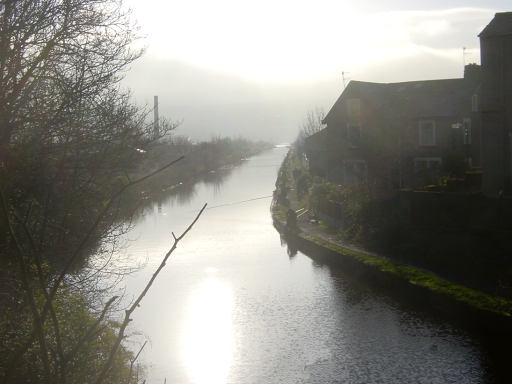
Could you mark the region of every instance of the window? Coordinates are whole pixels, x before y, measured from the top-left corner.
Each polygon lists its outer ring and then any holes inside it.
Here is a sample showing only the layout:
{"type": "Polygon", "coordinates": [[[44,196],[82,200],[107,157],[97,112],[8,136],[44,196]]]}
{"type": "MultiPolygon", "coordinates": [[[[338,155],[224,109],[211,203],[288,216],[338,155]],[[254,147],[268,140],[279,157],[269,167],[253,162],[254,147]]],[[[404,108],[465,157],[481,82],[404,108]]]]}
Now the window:
{"type": "Polygon", "coordinates": [[[361,109],[360,100],[359,98],[355,98],[351,99],[347,99],[347,113],[350,118],[359,118],[360,116],[361,109]]]}
{"type": "Polygon", "coordinates": [[[473,94],[472,99],[472,112],[477,112],[478,110],[478,96],[477,94],[473,94]]]}
{"type": "Polygon", "coordinates": [[[353,124],[349,123],[348,125],[347,123],[347,139],[349,147],[354,148],[359,148],[361,143],[361,128],[359,124],[353,124]]]}
{"type": "Polygon", "coordinates": [[[365,160],[344,160],[343,163],[344,185],[353,185],[362,184],[367,182],[367,164],[365,160]]]}
{"type": "Polygon", "coordinates": [[[463,143],[466,145],[470,145],[471,143],[472,138],[471,135],[471,119],[469,118],[464,118],[463,121],[463,143]]]}
{"type": "Polygon", "coordinates": [[[435,120],[421,120],[419,123],[419,145],[424,146],[435,146],[436,142],[435,139],[435,120]]]}
{"type": "Polygon", "coordinates": [[[432,169],[432,170],[440,168],[442,163],[441,158],[437,157],[427,157],[423,158],[415,158],[414,161],[414,169],[417,171],[428,169],[432,169]]]}

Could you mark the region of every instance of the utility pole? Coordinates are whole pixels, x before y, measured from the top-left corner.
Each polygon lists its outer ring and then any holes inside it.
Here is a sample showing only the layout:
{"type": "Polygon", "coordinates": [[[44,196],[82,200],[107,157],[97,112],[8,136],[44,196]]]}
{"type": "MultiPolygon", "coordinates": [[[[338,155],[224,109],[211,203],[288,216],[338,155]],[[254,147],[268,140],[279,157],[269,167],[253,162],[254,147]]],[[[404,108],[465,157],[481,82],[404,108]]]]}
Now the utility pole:
{"type": "Polygon", "coordinates": [[[153,133],[155,138],[158,138],[160,134],[159,125],[159,120],[158,101],[158,96],[154,96],[154,120],[153,133]]]}

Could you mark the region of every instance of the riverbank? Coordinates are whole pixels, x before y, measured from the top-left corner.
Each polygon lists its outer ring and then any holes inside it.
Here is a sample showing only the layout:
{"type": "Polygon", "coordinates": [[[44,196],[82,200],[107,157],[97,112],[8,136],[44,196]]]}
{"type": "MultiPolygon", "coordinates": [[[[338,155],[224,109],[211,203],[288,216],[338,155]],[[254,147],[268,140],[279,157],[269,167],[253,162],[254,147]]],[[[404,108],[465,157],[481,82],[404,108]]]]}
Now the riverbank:
{"type": "Polygon", "coordinates": [[[171,167],[154,176],[141,185],[140,190],[150,194],[158,194],[166,191],[180,184],[198,179],[223,168],[236,166],[246,159],[273,147],[273,144],[265,142],[255,142],[243,139],[215,138],[208,142],[193,143],[186,139],[178,137],[171,140],[155,143],[145,156],[137,173],[141,175],[148,174],[183,156],[183,159],[171,167]]]}
{"type": "Polygon", "coordinates": [[[500,330],[509,328],[512,323],[512,300],[490,294],[462,285],[441,277],[428,270],[397,262],[384,255],[366,251],[343,243],[325,223],[314,221],[303,199],[299,198],[297,184],[293,175],[297,159],[287,156],[279,173],[276,185],[278,186],[272,206],[272,216],[276,229],[297,245],[299,249],[318,253],[329,262],[342,262],[351,268],[357,268],[359,272],[363,271],[362,278],[373,276],[377,273],[393,287],[395,291],[405,289],[415,293],[423,298],[427,296],[438,303],[444,302],[443,306],[447,311],[460,310],[467,311],[474,315],[473,319],[485,326],[499,325],[500,330]],[[286,224],[286,213],[289,208],[298,213],[297,228],[292,231],[286,224]]]}
{"type": "Polygon", "coordinates": [[[137,187],[127,191],[125,198],[125,207],[127,207],[124,217],[130,217],[144,214],[145,208],[150,207],[154,203],[163,203],[170,195],[186,196],[191,194],[195,184],[201,181],[208,183],[219,184],[231,171],[248,159],[274,147],[273,144],[260,141],[256,142],[244,139],[217,138],[207,142],[193,143],[187,139],[176,137],[171,140],[154,143],[148,151],[141,156],[141,162],[139,168],[130,176],[134,179],[140,178],[157,170],[182,157],[178,162],[141,183],[137,187]]]}

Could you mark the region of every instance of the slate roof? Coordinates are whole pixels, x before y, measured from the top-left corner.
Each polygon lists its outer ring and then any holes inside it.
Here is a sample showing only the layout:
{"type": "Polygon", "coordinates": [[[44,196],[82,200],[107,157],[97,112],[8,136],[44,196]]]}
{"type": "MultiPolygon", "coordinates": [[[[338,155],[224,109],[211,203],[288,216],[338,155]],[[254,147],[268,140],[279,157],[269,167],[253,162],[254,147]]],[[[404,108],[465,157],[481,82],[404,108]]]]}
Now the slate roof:
{"type": "Polygon", "coordinates": [[[512,34],[512,12],[505,12],[501,13],[496,13],[495,16],[479,35],[479,37],[484,38],[495,36],[503,36],[512,34]]]}
{"type": "Polygon", "coordinates": [[[365,108],[372,108],[375,115],[387,118],[409,117],[409,118],[458,116],[463,111],[468,110],[471,106],[471,97],[476,88],[475,83],[461,78],[459,79],[431,80],[394,83],[378,83],[355,81],[351,81],[324,119],[324,123],[328,124],[341,118],[341,114],[344,114],[345,100],[352,98],[360,98],[365,108]]]}

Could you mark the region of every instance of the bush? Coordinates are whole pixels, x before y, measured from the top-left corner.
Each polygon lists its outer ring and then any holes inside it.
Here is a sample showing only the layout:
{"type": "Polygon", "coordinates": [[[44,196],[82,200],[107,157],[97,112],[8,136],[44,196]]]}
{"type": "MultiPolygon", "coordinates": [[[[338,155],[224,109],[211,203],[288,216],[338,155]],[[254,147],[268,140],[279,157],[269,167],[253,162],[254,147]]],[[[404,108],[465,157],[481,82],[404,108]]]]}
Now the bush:
{"type": "MultiPolygon", "coordinates": [[[[91,337],[72,356],[72,349],[97,320],[90,312],[90,304],[84,296],[68,289],[63,289],[54,304],[56,319],[59,323],[60,335],[60,342],[65,348],[63,353],[69,357],[66,364],[61,367],[66,373],[66,382],[70,384],[88,382],[93,382],[106,360],[116,340],[116,336],[119,325],[115,322],[103,320],[99,323],[93,337],[91,337]]],[[[4,310],[0,315],[0,336],[3,343],[0,343],[0,355],[8,357],[10,352],[17,349],[31,333],[32,324],[28,308],[6,303],[4,310]]],[[[24,355],[10,375],[10,382],[28,383],[33,382],[39,382],[43,371],[39,345],[35,344],[24,355]]],[[[130,372],[130,362],[133,358],[132,353],[122,346],[116,354],[110,371],[104,383],[116,383],[127,382],[134,379],[135,372],[130,372]]],[[[44,330],[46,337],[46,348],[52,351],[59,351],[56,335],[52,326],[47,322],[44,330]]],[[[10,359],[6,358],[0,362],[0,372],[8,372],[10,359]]]]}
{"type": "Polygon", "coordinates": [[[296,187],[298,198],[301,199],[307,194],[311,185],[311,178],[310,174],[306,171],[302,171],[298,177],[296,183],[296,187]]]}

